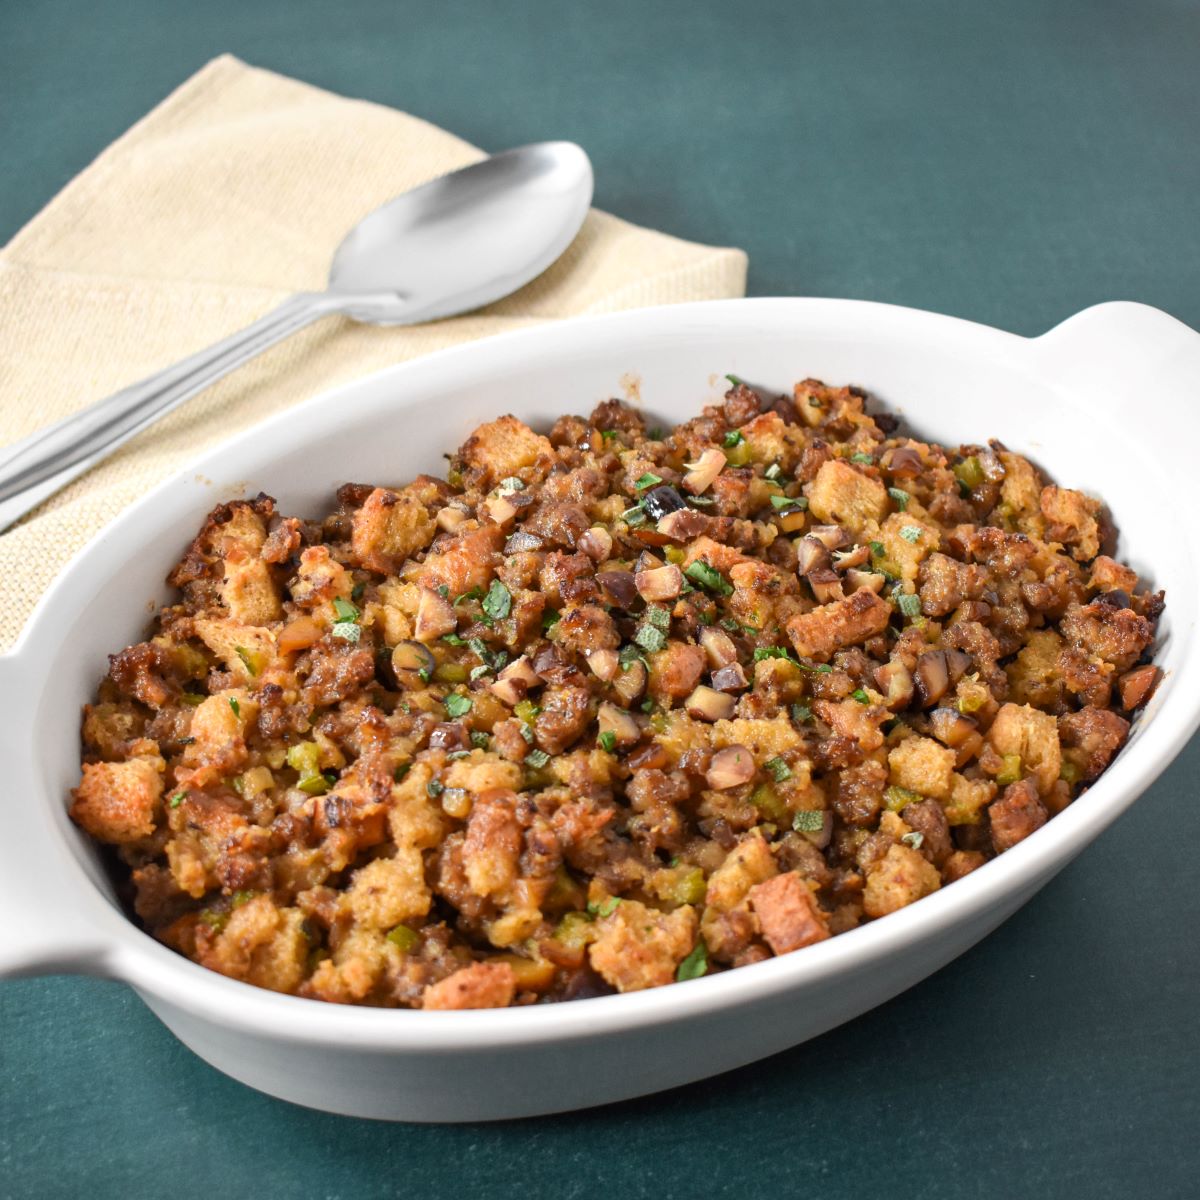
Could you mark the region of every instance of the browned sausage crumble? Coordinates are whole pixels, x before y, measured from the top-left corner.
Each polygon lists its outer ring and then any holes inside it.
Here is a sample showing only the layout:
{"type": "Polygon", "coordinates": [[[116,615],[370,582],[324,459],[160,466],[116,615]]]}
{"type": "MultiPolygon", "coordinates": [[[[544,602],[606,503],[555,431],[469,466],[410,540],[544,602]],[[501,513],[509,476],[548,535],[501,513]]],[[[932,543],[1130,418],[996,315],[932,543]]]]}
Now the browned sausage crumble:
{"type": "Polygon", "coordinates": [[[896,435],[892,418],[868,415],[862,391],[806,380],[771,404],[736,380],[721,405],[664,434],[617,400],[560,421],[543,437],[509,415],[479,428],[452,458],[447,481],[424,476],[403,487],[344,486],[323,522],[281,516],[269,496],[217,507],[169,577],[180,598],[158,614],[152,637],[117,654],[83,720],[84,763],[71,814],[97,840],[115,845],[132,881],[137,916],[152,935],[203,966],[262,987],[333,1002],[446,1009],[508,1006],[659,986],[792,952],[913,903],[1023,841],[1096,779],[1117,753],[1159,673],[1147,660],[1164,596],[1139,589],[1136,574],[1107,555],[1114,534],[1097,499],[1049,483],[1032,463],[995,442],[952,450],[896,435]]]}

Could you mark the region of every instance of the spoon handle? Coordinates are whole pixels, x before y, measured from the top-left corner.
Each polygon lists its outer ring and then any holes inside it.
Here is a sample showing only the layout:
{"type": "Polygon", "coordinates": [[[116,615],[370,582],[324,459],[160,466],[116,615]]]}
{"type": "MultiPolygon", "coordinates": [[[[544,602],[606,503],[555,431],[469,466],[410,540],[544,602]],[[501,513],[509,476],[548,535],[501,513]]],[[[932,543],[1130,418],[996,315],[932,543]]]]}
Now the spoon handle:
{"type": "Polygon", "coordinates": [[[344,299],[325,293],[302,293],[285,300],[281,305],[246,328],[193,355],[0,450],[0,531],[8,526],[159,418],[264,350],[316,320],[344,308],[344,299]]]}

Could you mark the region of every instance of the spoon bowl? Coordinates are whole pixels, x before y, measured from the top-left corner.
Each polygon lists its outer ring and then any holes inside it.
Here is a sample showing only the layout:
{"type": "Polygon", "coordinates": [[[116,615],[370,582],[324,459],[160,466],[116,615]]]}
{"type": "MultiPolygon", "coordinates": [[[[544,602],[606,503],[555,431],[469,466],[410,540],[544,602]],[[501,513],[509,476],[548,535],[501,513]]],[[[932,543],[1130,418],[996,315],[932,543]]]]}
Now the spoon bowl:
{"type": "Polygon", "coordinates": [[[376,323],[407,324],[442,318],[490,304],[522,287],[555,262],[575,237],[587,213],[592,198],[593,174],[589,159],[580,147],[568,142],[545,142],[503,152],[411,190],[370,213],[345,237],[333,255],[328,288],[336,296],[371,298],[362,308],[352,303],[347,315],[376,323]]]}

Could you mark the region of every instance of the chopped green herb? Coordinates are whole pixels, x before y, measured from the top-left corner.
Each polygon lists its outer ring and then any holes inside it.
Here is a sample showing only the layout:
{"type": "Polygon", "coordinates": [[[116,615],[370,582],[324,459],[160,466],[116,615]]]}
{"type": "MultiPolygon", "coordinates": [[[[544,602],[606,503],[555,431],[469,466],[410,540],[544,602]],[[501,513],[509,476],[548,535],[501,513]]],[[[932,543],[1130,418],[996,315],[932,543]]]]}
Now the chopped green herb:
{"type": "Polygon", "coordinates": [[[202,694],[191,692],[184,692],[182,696],[184,703],[191,707],[195,707],[202,703],[206,697],[202,694]]]}
{"type": "Polygon", "coordinates": [[[427,785],[426,790],[429,797],[436,798],[444,792],[445,788],[443,784],[437,780],[430,780],[427,785]]]}
{"type": "Polygon", "coordinates": [[[734,387],[744,386],[744,381],[739,377],[733,374],[726,374],[725,377],[734,387]]]}
{"type": "Polygon", "coordinates": [[[240,717],[240,706],[239,701],[235,698],[231,697],[229,700],[229,705],[235,716],[240,717]]]}
{"type": "Polygon", "coordinates": [[[331,630],[331,635],[335,638],[352,643],[359,642],[362,632],[361,628],[357,623],[348,621],[334,623],[331,630]]]}
{"type": "Polygon", "coordinates": [[[458,647],[468,644],[467,640],[456,633],[450,633],[443,636],[441,640],[452,646],[458,647]]]}
{"type": "Polygon", "coordinates": [[[723,444],[726,448],[732,448],[737,446],[745,440],[743,435],[740,430],[735,429],[727,432],[724,437],[723,444]]]}
{"type": "Polygon", "coordinates": [[[887,489],[888,494],[897,505],[898,509],[902,512],[906,511],[911,495],[902,489],[892,486],[887,489]]]}
{"type": "Polygon", "coordinates": [[[349,621],[353,622],[358,620],[361,614],[359,609],[353,604],[341,597],[335,597],[332,602],[338,621],[349,621]]]}
{"type": "Polygon", "coordinates": [[[449,599],[449,587],[445,583],[437,586],[436,590],[443,599],[449,599]]]}
{"type": "Polygon", "coordinates": [[[500,495],[507,493],[524,490],[526,485],[519,477],[511,476],[500,481],[497,490],[500,495]]]}
{"type": "Polygon", "coordinates": [[[610,754],[614,751],[616,743],[616,733],[610,730],[605,730],[598,734],[597,740],[602,749],[610,754]]]}
{"type": "Polygon", "coordinates": [[[812,716],[812,709],[806,705],[798,703],[794,703],[791,707],[791,715],[793,720],[797,722],[804,722],[810,720],[812,716]]]}
{"type": "Polygon", "coordinates": [[[528,752],[524,760],[526,765],[534,769],[539,769],[547,765],[551,756],[544,751],[539,749],[535,749],[528,752]]]}
{"type": "Polygon", "coordinates": [[[170,797],[168,803],[170,808],[174,809],[179,807],[187,797],[186,791],[179,791],[170,797]]]}
{"type": "Polygon", "coordinates": [[[915,850],[919,850],[923,844],[924,836],[920,831],[911,831],[901,837],[900,841],[915,850]]]}
{"type": "Polygon", "coordinates": [[[813,664],[803,661],[799,661],[798,665],[804,670],[814,673],[825,674],[831,674],[833,667],[829,664],[813,664]]]}
{"type": "Polygon", "coordinates": [[[660,427],[655,426],[650,428],[647,432],[646,436],[649,441],[659,441],[663,440],[664,434],[664,430],[660,427]]]}
{"type": "Polygon", "coordinates": [[[772,776],[776,782],[782,782],[788,779],[792,776],[792,771],[784,759],[778,755],[764,762],[764,767],[772,776]]]}
{"type": "Polygon", "coordinates": [[[485,663],[472,667],[468,674],[468,679],[472,682],[489,674],[493,671],[493,667],[485,663]]]}
{"type": "Polygon", "coordinates": [[[654,711],[655,705],[653,699],[648,698],[643,701],[640,707],[643,712],[648,714],[654,711]]]}
{"type": "Polygon", "coordinates": [[[800,497],[795,498],[784,495],[771,495],[770,502],[775,509],[780,511],[794,509],[800,509],[806,505],[807,501],[800,497]]]}
{"type": "Polygon", "coordinates": [[[619,654],[619,662],[623,670],[628,670],[634,662],[641,661],[645,662],[643,654],[640,648],[633,645],[628,644],[623,646],[619,654]]]}
{"type": "Polygon", "coordinates": [[[903,614],[908,617],[916,617],[920,615],[921,607],[921,603],[919,598],[916,594],[899,593],[896,598],[898,607],[903,614]]]}
{"type": "Polygon", "coordinates": [[[883,557],[885,553],[885,547],[881,542],[873,540],[868,543],[872,557],[883,557]]]}
{"type": "Polygon", "coordinates": [[[457,693],[450,693],[444,699],[444,705],[448,714],[453,718],[461,717],[471,710],[473,702],[470,697],[457,693]]]}
{"type": "Polygon", "coordinates": [[[676,972],[676,980],[681,982],[703,977],[708,971],[708,956],[706,944],[702,939],[698,939],[696,946],[680,963],[676,972]]]}
{"type": "Polygon", "coordinates": [[[867,705],[871,703],[870,697],[864,689],[858,688],[851,693],[853,699],[862,704],[867,705]]]}
{"type": "Polygon", "coordinates": [[[476,730],[472,730],[469,735],[472,746],[479,749],[487,750],[490,745],[490,736],[485,732],[476,730]]]}
{"type": "Polygon", "coordinates": [[[601,430],[601,438],[606,441],[614,439],[618,437],[618,431],[614,429],[601,430]]]}
{"type": "Polygon", "coordinates": [[[632,527],[640,526],[646,522],[647,516],[643,508],[638,504],[624,511],[621,515],[621,519],[628,525],[632,527]]]}
{"type": "Polygon", "coordinates": [[[235,651],[251,677],[257,676],[258,672],[258,667],[248,651],[240,646],[235,646],[235,651]]]}
{"type": "Polygon", "coordinates": [[[753,653],[753,661],[757,662],[769,659],[781,659],[794,662],[796,661],[791,653],[787,648],[780,646],[757,647],[753,653]]]}
{"type": "Polygon", "coordinates": [[[923,530],[919,527],[911,525],[905,525],[899,531],[899,535],[906,541],[911,544],[916,544],[920,540],[923,530]]]}
{"type": "Polygon", "coordinates": [[[633,485],[635,489],[641,491],[655,486],[663,482],[662,477],[650,472],[645,472],[633,485]]]}
{"type": "Polygon", "coordinates": [[[351,600],[356,603],[361,600],[365,590],[366,584],[363,580],[354,584],[351,591],[351,600]]]}
{"type": "Polygon", "coordinates": [[[477,600],[482,599],[484,595],[483,591],[480,587],[476,586],[458,596],[453,602],[455,606],[467,601],[477,600]]]}
{"type": "Polygon", "coordinates": [[[792,826],[796,832],[807,833],[819,833],[823,831],[825,822],[825,813],[820,810],[802,810],[795,813],[793,817],[792,826]]]}
{"type": "Polygon", "coordinates": [[[601,902],[589,902],[587,906],[587,911],[592,914],[602,917],[606,917],[612,914],[621,902],[619,897],[609,897],[601,902]]]}
{"type": "Polygon", "coordinates": [[[482,602],[483,611],[497,621],[506,618],[510,613],[512,601],[511,593],[505,584],[499,579],[494,579],[491,584],[482,602]]]}
{"type": "Polygon", "coordinates": [[[651,605],[646,608],[644,616],[647,621],[656,628],[663,631],[669,630],[671,621],[671,612],[666,608],[659,605],[651,605]]]}
{"type": "Polygon", "coordinates": [[[705,589],[723,595],[731,595],[734,588],[712,567],[702,560],[697,560],[685,569],[684,574],[705,589]]]}
{"type": "Polygon", "coordinates": [[[556,609],[550,608],[543,613],[542,620],[542,626],[544,631],[549,631],[560,619],[561,615],[556,609]]]}
{"type": "Polygon", "coordinates": [[[712,497],[701,495],[690,495],[685,498],[689,504],[698,507],[711,507],[715,502],[712,497]]]}
{"type": "Polygon", "coordinates": [[[633,636],[633,641],[648,652],[652,653],[663,650],[666,646],[667,638],[663,631],[648,623],[638,627],[633,636]]]}
{"type": "Polygon", "coordinates": [[[412,763],[408,762],[397,766],[393,771],[393,781],[397,783],[401,782],[410,771],[412,763]]]}
{"type": "Polygon", "coordinates": [[[864,465],[872,465],[874,462],[872,455],[861,452],[856,452],[849,457],[852,462],[864,465]]]}

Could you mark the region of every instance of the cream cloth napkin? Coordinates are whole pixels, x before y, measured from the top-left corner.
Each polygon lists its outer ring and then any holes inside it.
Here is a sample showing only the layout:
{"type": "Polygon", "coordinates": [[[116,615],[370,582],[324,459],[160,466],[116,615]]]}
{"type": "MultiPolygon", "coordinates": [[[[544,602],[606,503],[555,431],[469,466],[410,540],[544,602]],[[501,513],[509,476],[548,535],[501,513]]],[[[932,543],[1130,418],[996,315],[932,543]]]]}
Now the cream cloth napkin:
{"type": "MultiPolygon", "coordinates": [[[[341,97],[224,56],[210,63],[99,156],[0,252],[0,444],[9,443],[250,323],[292,292],[322,288],[332,250],[356,220],[401,191],[482,157],[481,151],[425,121],[379,105],[341,97]]],[[[747,262],[743,251],[690,244],[593,210],[574,244],[549,271],[513,296],[473,315],[408,328],[387,330],[329,318],[284,342],[161,420],[0,538],[0,650],[12,644],[38,597],[74,552],[130,502],[214,443],[326,388],[446,346],[548,320],[655,304],[743,295],[747,262]]]]}

